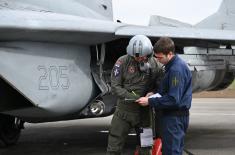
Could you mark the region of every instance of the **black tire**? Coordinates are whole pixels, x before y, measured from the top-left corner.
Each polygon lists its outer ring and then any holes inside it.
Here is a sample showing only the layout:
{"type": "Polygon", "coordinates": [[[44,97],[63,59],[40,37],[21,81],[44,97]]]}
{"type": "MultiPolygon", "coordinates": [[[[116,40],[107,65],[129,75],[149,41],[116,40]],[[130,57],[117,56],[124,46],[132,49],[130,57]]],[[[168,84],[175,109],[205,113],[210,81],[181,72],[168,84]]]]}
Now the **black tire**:
{"type": "Polygon", "coordinates": [[[6,146],[15,145],[17,142],[19,138],[21,131],[21,127],[20,129],[17,125],[17,121],[15,117],[4,115],[0,115],[0,139],[5,145],[6,146]]]}

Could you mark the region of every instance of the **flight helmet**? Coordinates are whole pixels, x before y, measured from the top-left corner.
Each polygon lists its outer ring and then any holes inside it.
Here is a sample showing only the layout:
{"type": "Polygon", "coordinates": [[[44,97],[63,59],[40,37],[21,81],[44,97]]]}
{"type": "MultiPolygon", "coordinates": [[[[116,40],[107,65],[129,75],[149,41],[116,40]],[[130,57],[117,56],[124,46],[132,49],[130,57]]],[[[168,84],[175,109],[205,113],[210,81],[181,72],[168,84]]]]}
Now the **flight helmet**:
{"type": "Polygon", "coordinates": [[[135,36],[131,38],[127,47],[127,54],[134,57],[140,57],[145,56],[150,57],[153,53],[153,47],[151,42],[149,38],[144,35],[135,35],[135,36]]]}

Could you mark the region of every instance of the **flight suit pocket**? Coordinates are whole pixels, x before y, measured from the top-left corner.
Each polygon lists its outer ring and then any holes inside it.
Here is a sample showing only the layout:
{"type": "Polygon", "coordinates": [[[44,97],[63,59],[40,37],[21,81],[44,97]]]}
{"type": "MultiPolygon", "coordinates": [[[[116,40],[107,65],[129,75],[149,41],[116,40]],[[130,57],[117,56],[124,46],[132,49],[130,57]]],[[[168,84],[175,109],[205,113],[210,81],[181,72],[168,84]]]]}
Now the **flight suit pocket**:
{"type": "Polygon", "coordinates": [[[127,114],[123,112],[122,112],[119,110],[116,111],[116,116],[120,118],[120,119],[127,120],[127,114]]]}

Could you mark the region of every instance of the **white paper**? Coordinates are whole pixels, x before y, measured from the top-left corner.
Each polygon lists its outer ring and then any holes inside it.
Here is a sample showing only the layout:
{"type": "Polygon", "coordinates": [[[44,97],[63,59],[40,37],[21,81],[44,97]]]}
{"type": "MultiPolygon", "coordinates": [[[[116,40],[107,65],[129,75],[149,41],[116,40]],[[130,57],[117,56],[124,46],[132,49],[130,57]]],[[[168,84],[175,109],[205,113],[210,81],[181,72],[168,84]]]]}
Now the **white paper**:
{"type": "Polygon", "coordinates": [[[151,98],[158,98],[162,97],[159,93],[155,93],[157,94],[154,94],[148,97],[151,98]]]}
{"type": "Polygon", "coordinates": [[[141,147],[148,147],[153,145],[153,137],[152,128],[143,128],[143,133],[140,133],[141,147]]]}

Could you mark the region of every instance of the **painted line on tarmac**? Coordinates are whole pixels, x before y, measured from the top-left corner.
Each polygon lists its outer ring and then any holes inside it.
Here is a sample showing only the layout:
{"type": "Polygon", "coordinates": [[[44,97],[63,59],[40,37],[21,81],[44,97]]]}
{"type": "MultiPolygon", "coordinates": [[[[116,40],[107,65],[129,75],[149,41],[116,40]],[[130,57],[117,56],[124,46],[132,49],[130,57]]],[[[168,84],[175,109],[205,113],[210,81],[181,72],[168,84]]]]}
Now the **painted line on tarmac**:
{"type": "Polygon", "coordinates": [[[107,130],[103,130],[98,132],[105,133],[109,133],[109,131],[107,130]]]}
{"type": "MultiPolygon", "coordinates": [[[[109,133],[109,131],[107,130],[103,130],[98,132],[105,133],[109,133]]],[[[132,136],[136,136],[136,133],[130,133],[127,135],[132,136]]]]}
{"type": "Polygon", "coordinates": [[[197,115],[210,116],[235,116],[235,114],[233,113],[228,114],[230,113],[190,113],[190,115],[197,115]]]}

